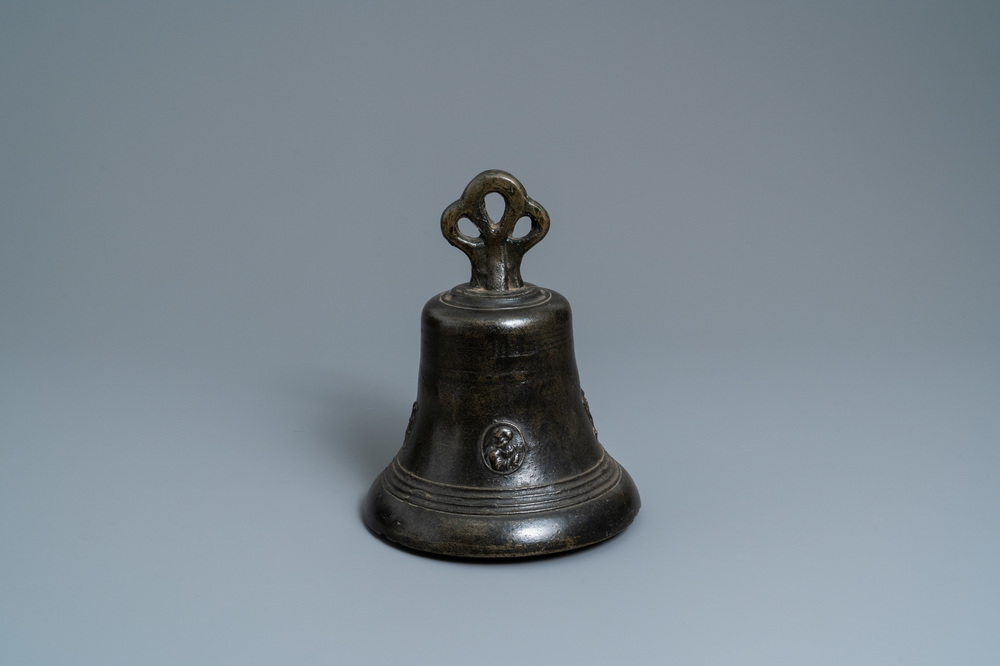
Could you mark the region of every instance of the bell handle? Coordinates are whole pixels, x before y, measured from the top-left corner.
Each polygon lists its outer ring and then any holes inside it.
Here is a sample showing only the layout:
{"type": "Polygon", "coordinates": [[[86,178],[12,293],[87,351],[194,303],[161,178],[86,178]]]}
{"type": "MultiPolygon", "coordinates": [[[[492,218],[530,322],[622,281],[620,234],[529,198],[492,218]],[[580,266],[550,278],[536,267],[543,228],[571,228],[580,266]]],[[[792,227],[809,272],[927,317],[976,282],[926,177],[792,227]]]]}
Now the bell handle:
{"type": "Polygon", "coordinates": [[[520,266],[523,255],[547,234],[549,227],[549,216],[543,207],[528,197],[522,184],[509,173],[499,170],[488,170],[481,173],[470,182],[459,199],[444,210],[441,220],[442,233],[448,242],[464,252],[472,263],[471,288],[497,292],[521,288],[524,284],[520,274],[520,266]],[[485,197],[491,193],[501,194],[505,202],[504,212],[499,221],[492,221],[486,210],[485,197]],[[526,216],[531,222],[531,229],[523,236],[516,238],[513,234],[517,221],[526,216]],[[459,230],[459,221],[464,218],[470,220],[480,232],[479,236],[470,236],[459,230]]]}

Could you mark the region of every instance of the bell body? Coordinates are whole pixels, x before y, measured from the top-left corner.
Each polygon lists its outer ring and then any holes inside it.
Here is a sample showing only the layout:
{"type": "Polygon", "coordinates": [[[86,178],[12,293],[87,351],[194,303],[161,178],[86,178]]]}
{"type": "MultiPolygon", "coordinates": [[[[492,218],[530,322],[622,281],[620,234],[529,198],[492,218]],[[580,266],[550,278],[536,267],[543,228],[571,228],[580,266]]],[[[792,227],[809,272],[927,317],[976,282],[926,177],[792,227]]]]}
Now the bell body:
{"type": "Polygon", "coordinates": [[[628,473],[606,453],[597,436],[575,364],[570,304],[558,293],[526,284],[517,289],[495,293],[461,286],[432,298],[423,309],[421,357],[417,397],[401,450],[372,485],[365,503],[364,518],[370,529],[405,547],[451,556],[478,557],[508,557],[554,553],[595,543],[624,530],[640,507],[639,495],[628,473]]]}

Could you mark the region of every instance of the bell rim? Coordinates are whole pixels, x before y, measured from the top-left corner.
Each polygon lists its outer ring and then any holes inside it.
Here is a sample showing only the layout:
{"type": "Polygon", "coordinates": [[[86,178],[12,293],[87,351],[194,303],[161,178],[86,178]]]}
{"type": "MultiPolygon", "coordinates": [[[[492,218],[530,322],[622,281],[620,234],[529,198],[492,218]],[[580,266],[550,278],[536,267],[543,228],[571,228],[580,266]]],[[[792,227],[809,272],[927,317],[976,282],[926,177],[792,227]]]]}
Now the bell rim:
{"type": "Polygon", "coordinates": [[[642,504],[634,482],[623,466],[605,453],[606,458],[619,472],[614,484],[580,502],[544,511],[508,512],[491,515],[463,513],[411,503],[389,492],[384,481],[392,472],[392,464],[375,479],[366,497],[363,514],[364,522],[373,533],[403,548],[452,558],[502,559],[541,556],[570,551],[600,543],[624,531],[633,522],[642,504]]]}

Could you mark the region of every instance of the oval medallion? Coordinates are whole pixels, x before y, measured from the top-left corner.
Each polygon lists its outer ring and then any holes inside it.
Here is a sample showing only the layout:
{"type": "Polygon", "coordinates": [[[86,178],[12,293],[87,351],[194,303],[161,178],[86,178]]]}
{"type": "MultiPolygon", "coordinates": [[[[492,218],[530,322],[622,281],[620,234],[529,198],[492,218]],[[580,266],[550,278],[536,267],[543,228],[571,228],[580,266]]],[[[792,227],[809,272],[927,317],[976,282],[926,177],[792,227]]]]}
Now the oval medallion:
{"type": "Polygon", "coordinates": [[[508,474],[518,469],[524,461],[526,450],[526,445],[522,434],[516,426],[510,423],[501,422],[493,425],[487,429],[484,435],[482,446],[484,460],[490,469],[499,474],[508,474]]]}

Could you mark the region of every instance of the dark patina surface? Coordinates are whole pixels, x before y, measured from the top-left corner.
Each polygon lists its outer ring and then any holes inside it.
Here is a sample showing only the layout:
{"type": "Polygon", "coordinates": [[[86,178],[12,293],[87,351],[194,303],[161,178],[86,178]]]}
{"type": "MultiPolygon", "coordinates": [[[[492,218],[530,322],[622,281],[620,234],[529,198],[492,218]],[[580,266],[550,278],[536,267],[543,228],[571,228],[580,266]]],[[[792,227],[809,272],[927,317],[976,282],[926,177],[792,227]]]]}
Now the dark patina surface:
{"type": "Polygon", "coordinates": [[[440,225],[446,239],[467,254],[473,264],[471,282],[434,297],[426,304],[422,317],[422,347],[417,395],[400,452],[371,486],[364,505],[364,520],[373,531],[402,546],[443,555],[461,557],[515,557],[555,553],[599,542],[625,530],[641,507],[638,492],[630,476],[601,446],[580,383],[574,355],[570,305],[561,294],[521,281],[520,265],[523,254],[546,235],[550,223],[546,210],[528,197],[522,185],[510,174],[494,170],[481,173],[466,188],[461,198],[444,211],[440,225]],[[501,220],[491,221],[484,205],[487,193],[500,193],[506,204],[501,220]],[[461,218],[468,218],[481,232],[477,237],[468,236],[457,227],[461,218]],[[522,238],[512,235],[518,219],[528,217],[531,228],[522,238]]]}

